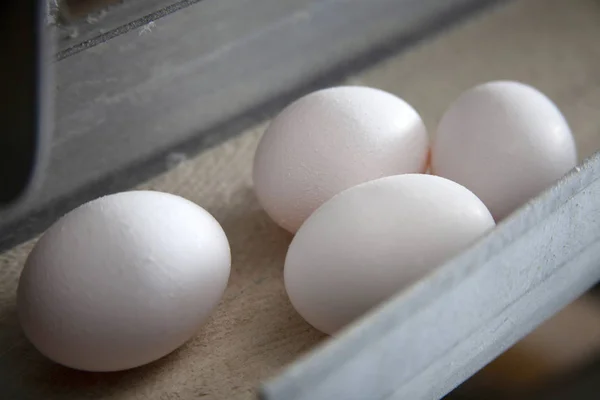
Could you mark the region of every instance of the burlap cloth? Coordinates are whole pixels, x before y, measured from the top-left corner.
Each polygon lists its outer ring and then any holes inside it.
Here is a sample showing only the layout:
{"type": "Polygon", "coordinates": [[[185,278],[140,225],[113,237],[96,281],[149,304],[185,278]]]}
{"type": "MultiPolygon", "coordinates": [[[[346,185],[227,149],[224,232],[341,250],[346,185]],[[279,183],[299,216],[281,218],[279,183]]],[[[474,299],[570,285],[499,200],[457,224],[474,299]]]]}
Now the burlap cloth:
{"type": "MultiPolygon", "coordinates": [[[[251,165],[255,147],[265,126],[261,125],[248,130],[235,138],[182,163],[139,187],[179,194],[208,209],[222,224],[231,242],[233,265],[229,286],[217,311],[192,340],[176,352],[148,366],[126,372],[105,374],[75,372],[53,364],[42,357],[22,337],[15,316],[15,292],[20,269],[35,241],[29,241],[0,255],[0,399],[216,399],[248,399],[259,382],[272,375],[323,338],[296,314],[286,298],[282,282],[282,268],[286,249],[291,237],[273,224],[261,210],[252,192],[251,165]]],[[[600,2],[593,0],[523,0],[507,3],[466,22],[370,69],[351,79],[350,83],[374,86],[397,94],[415,106],[432,132],[444,109],[460,92],[477,83],[495,79],[512,79],[529,83],[539,88],[556,102],[571,124],[582,159],[600,147],[600,2]]]]}

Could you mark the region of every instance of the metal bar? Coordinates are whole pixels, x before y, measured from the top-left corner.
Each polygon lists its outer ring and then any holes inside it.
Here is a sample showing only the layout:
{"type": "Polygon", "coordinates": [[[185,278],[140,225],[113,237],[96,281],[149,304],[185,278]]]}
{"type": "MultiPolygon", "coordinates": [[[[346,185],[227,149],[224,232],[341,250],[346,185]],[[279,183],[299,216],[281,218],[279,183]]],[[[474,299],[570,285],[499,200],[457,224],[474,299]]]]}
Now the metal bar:
{"type": "Polygon", "coordinates": [[[439,399],[528,333],[600,280],[600,152],[524,207],[471,248],[414,286],[371,313],[339,336],[287,369],[283,374],[264,386],[261,394],[263,400],[346,400],[439,399]]]}
{"type": "Polygon", "coordinates": [[[18,203],[31,196],[32,187],[37,187],[39,173],[45,166],[44,148],[51,133],[51,122],[52,102],[50,98],[51,76],[49,60],[54,48],[51,37],[45,28],[45,20],[47,13],[46,0],[26,1],[10,0],[0,3],[0,48],[3,54],[0,60],[0,76],[3,80],[0,84],[0,119],[2,123],[2,132],[0,136],[0,222],[4,213],[14,210],[18,203]]]}
{"type": "Polygon", "coordinates": [[[58,32],[58,52],[56,56],[59,60],[103,43],[111,39],[141,27],[196,3],[201,0],[136,0],[116,1],[89,13],[84,17],[80,15],[76,17],[69,15],[66,22],[59,21],[56,25],[58,32]]]}
{"type": "MultiPolygon", "coordinates": [[[[35,200],[0,220],[0,248],[6,248],[44,229],[58,216],[76,206],[97,196],[128,188],[166,168],[165,155],[174,150],[191,154],[241,132],[246,127],[259,122],[298,95],[335,82],[398,51],[442,26],[495,1],[491,0],[250,0],[188,1],[175,2],[160,12],[136,20],[110,32],[60,52],[65,57],[56,63],[56,129],[45,182],[35,200]],[[172,13],[173,7],[185,6],[184,10],[172,13]]],[[[152,4],[163,6],[168,0],[151,0],[152,4]]]]}

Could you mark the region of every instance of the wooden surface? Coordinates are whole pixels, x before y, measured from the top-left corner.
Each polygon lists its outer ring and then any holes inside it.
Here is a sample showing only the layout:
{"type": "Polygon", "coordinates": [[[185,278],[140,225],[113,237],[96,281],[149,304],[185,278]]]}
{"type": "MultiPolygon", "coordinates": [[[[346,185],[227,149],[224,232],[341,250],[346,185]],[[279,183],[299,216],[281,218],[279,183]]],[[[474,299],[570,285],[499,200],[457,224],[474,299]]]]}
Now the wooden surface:
{"type": "MultiPolygon", "coordinates": [[[[260,381],[273,376],[286,365],[324,339],[322,335],[310,328],[292,309],[285,295],[281,279],[283,261],[290,236],[273,225],[259,207],[252,192],[250,175],[253,152],[265,125],[261,125],[189,160],[184,154],[173,153],[164,161],[175,167],[140,186],[182,195],[206,208],[218,218],[230,239],[233,253],[233,269],[229,287],[217,311],[196,337],[178,351],[155,363],[129,372],[110,374],[88,374],[69,370],[46,361],[24,340],[15,317],[14,298],[19,271],[34,241],[27,242],[0,255],[0,387],[3,391],[1,399],[160,399],[251,399],[260,381]]],[[[594,0],[522,0],[508,3],[421,44],[406,53],[391,58],[352,78],[347,82],[379,87],[400,95],[421,113],[431,132],[445,108],[460,92],[477,83],[493,79],[516,79],[532,84],[548,94],[563,111],[573,130],[582,158],[600,148],[600,47],[596,44],[600,33],[600,3],[594,0]]]]}

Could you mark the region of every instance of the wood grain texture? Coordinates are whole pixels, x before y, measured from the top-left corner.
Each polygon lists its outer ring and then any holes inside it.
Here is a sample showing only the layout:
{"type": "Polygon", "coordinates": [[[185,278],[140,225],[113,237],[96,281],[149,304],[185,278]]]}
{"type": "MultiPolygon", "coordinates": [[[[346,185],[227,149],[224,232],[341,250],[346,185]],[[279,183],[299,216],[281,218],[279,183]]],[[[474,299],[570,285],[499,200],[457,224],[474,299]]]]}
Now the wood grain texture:
{"type": "MultiPolygon", "coordinates": [[[[286,365],[325,339],[299,318],[286,299],[281,279],[283,261],[290,236],[275,226],[260,209],[252,193],[250,177],[253,153],[264,127],[260,126],[190,159],[183,153],[172,153],[164,160],[172,169],[140,186],[181,195],[208,209],[221,221],[232,244],[233,268],[230,285],[218,310],[195,338],[177,352],[153,364],[129,372],[110,374],[89,374],[72,371],[52,364],[39,355],[22,337],[14,312],[14,296],[20,269],[34,241],[27,242],[0,255],[0,386],[4,398],[32,399],[187,400],[252,399],[260,382],[277,374],[286,365]]],[[[594,0],[517,0],[482,15],[437,37],[425,41],[410,51],[391,58],[349,79],[347,83],[372,85],[396,93],[414,105],[423,116],[431,132],[445,108],[459,93],[474,84],[491,79],[516,79],[533,84],[549,95],[563,111],[572,127],[582,158],[600,149],[600,48],[596,45],[600,32],[600,4],[594,0]]]]}

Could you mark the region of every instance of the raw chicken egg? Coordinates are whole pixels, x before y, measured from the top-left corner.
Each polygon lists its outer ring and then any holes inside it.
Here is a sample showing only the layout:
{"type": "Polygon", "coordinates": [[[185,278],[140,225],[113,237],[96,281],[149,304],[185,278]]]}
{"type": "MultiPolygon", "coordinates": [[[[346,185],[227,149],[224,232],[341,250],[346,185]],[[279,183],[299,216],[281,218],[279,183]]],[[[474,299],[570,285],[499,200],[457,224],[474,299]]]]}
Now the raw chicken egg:
{"type": "Polygon", "coordinates": [[[462,186],[446,179],[430,175],[407,174],[378,179],[347,189],[326,202],[310,216],[298,231],[291,243],[285,262],[284,273],[285,287],[293,306],[306,321],[323,332],[332,334],[397,292],[407,288],[468,246],[495,226],[493,218],[483,203],[471,192],[462,186]]]}
{"type": "Polygon", "coordinates": [[[396,174],[425,172],[429,142],[425,126],[416,111],[405,101],[387,92],[367,87],[335,87],[314,92],[297,100],[282,111],[271,123],[261,140],[255,155],[253,177],[256,195],[265,210],[277,224],[291,232],[295,232],[309,215],[324,202],[343,190],[367,181],[396,174]]]}
{"type": "Polygon", "coordinates": [[[92,371],[114,371],[137,367],[167,355],[192,337],[218,303],[226,287],[230,271],[230,251],[228,241],[219,223],[203,208],[178,196],[153,191],[133,191],[107,196],[88,203],[72,211],[55,223],[40,239],[29,256],[21,276],[18,289],[18,314],[24,333],[39,351],[56,362],[76,369],[92,371]]]}
{"type": "Polygon", "coordinates": [[[518,82],[498,81],[479,85],[462,94],[448,109],[440,122],[432,147],[432,173],[445,177],[463,185],[475,193],[486,205],[497,220],[502,219],[556,181],[576,165],[577,155],[574,140],[567,122],[555,104],[533,87],[518,82]]]}

